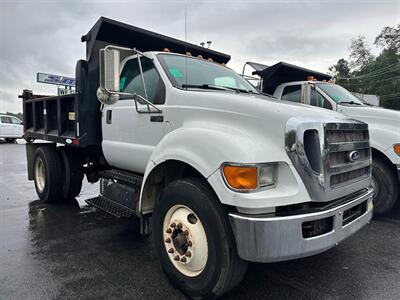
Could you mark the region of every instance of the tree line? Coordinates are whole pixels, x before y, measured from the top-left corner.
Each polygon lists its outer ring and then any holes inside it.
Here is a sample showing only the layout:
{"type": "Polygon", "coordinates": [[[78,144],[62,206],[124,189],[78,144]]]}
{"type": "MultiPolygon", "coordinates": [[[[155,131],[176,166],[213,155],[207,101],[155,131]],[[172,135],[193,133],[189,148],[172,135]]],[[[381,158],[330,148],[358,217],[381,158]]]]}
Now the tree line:
{"type": "Polygon", "coordinates": [[[332,65],[329,69],[330,74],[336,79],[336,83],[344,87],[350,91],[365,94],[372,94],[380,96],[380,106],[388,108],[400,110],[400,24],[392,27],[387,26],[383,28],[379,35],[375,38],[374,45],[380,49],[380,53],[376,56],[372,54],[370,45],[368,45],[364,36],[359,36],[351,40],[351,44],[349,48],[349,55],[348,59],[340,58],[335,65],[332,65]]]}

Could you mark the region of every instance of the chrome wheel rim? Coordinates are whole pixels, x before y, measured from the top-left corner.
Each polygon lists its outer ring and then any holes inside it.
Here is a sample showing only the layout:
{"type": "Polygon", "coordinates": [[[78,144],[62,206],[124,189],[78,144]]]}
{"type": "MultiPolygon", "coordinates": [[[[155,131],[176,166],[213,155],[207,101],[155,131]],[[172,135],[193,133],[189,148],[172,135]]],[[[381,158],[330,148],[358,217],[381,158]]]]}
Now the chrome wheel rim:
{"type": "Polygon", "coordinates": [[[43,161],[41,158],[37,158],[35,162],[35,178],[36,186],[39,191],[39,192],[43,192],[45,184],[46,175],[45,174],[45,169],[43,161]]]}
{"type": "Polygon", "coordinates": [[[201,221],[195,213],[189,208],[183,205],[175,205],[169,209],[164,219],[163,226],[163,236],[165,248],[168,256],[171,262],[179,272],[187,276],[192,277],[199,275],[204,269],[207,263],[208,257],[208,246],[207,237],[201,221]]]}

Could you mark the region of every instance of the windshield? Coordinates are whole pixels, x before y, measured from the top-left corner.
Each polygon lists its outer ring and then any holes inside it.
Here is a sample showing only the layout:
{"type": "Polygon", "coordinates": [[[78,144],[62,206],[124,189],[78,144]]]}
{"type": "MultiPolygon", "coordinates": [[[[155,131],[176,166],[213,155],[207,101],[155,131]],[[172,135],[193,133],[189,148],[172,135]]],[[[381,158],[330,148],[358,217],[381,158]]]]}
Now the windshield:
{"type": "Polygon", "coordinates": [[[232,70],[219,64],[192,57],[169,54],[159,54],[157,55],[162,65],[164,70],[167,74],[173,85],[180,88],[207,88],[217,90],[232,90],[232,89],[246,92],[257,93],[259,92],[248,82],[232,70]]]}
{"type": "Polygon", "coordinates": [[[350,104],[363,105],[363,101],[358,98],[349,91],[342,87],[338,85],[334,84],[322,83],[323,84],[318,84],[318,87],[323,91],[333,100],[337,103],[346,103],[350,104]]]}

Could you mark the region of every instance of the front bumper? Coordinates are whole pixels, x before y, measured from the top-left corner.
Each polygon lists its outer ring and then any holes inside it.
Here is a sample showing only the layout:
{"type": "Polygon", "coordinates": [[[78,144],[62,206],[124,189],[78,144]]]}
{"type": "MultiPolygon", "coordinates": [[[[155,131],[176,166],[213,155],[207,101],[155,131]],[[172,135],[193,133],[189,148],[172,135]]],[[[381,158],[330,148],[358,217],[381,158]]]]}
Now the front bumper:
{"type": "Polygon", "coordinates": [[[259,216],[245,215],[237,213],[230,213],[229,215],[235,238],[238,254],[243,260],[258,262],[275,262],[299,258],[313,255],[324,251],[336,245],[343,240],[357,231],[369,222],[372,216],[372,189],[368,189],[366,192],[343,204],[326,210],[304,214],[284,216],[259,216]],[[332,220],[332,229],[328,232],[307,238],[303,237],[303,224],[304,222],[326,219],[332,220]],[[365,209],[361,214],[349,222],[343,219],[344,215],[348,216],[355,208],[365,205],[365,209]]]}

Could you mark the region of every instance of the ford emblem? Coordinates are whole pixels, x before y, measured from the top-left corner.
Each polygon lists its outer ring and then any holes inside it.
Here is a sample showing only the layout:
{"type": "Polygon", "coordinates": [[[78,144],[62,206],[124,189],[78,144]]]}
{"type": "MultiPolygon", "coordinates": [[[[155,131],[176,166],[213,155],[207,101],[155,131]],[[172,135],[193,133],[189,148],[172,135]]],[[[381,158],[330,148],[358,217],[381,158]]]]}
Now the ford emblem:
{"type": "Polygon", "coordinates": [[[360,152],[358,151],[352,151],[348,153],[347,157],[350,162],[355,162],[359,160],[360,158],[360,152]]]}

